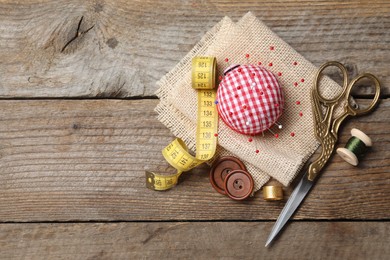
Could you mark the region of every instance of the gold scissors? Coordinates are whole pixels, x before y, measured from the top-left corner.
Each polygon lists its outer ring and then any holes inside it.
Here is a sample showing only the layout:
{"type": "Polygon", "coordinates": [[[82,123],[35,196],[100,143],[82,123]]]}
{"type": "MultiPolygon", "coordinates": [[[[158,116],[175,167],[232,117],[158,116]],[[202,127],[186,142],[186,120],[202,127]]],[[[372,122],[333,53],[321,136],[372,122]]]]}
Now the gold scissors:
{"type": "Polygon", "coordinates": [[[284,226],[300,205],[312,187],[316,178],[333,153],[338,137],[338,131],[341,124],[348,116],[357,116],[366,114],[372,111],[378,103],[381,90],[379,80],[373,75],[369,73],[360,74],[349,83],[346,69],[341,63],[334,61],[325,63],[321,66],[316,74],[314,86],[311,92],[312,102],[312,107],[314,118],[314,133],[322,148],[320,156],[310,164],[307,172],[294,190],[278,218],[268,238],[265,246],[267,247],[273,240],[284,226]],[[338,67],[341,71],[343,75],[343,87],[341,93],[335,97],[330,99],[323,97],[319,89],[321,76],[324,69],[332,66],[338,67]],[[373,82],[375,86],[375,94],[373,99],[369,106],[363,109],[351,105],[351,91],[355,84],[363,78],[367,78],[373,82]],[[340,115],[335,116],[335,109],[341,105],[343,110],[340,115]]]}

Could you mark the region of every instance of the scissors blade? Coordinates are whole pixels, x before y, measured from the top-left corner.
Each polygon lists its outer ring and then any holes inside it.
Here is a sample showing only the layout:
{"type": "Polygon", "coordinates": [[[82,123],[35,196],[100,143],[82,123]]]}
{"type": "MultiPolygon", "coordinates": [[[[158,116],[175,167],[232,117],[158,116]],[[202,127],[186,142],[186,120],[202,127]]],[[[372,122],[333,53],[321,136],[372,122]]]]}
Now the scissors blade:
{"type": "Polygon", "coordinates": [[[266,248],[274,239],[299,206],[310,190],[314,182],[309,180],[308,179],[307,172],[302,178],[298,185],[294,190],[274,225],[265,245],[266,248]]]}

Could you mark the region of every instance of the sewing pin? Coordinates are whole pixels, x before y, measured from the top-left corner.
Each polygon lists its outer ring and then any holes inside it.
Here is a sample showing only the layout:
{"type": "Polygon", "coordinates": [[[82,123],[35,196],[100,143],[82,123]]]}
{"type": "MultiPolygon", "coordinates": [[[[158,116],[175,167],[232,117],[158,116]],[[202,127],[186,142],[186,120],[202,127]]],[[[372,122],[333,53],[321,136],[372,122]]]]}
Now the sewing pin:
{"type": "Polygon", "coordinates": [[[277,121],[274,123],[279,127],[277,128],[282,129],[283,128],[282,124],[277,121]]]}
{"type": "Polygon", "coordinates": [[[275,133],[270,129],[266,129],[273,134],[275,138],[278,138],[279,136],[279,134],[275,133]]]}

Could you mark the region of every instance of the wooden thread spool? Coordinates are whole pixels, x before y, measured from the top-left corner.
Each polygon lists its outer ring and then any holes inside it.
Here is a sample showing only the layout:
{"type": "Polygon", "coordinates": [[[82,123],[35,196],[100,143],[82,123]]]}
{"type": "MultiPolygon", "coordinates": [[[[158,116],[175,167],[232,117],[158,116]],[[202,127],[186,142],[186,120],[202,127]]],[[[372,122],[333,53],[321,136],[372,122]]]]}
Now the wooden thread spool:
{"type": "Polygon", "coordinates": [[[370,138],[363,132],[355,128],[354,127],[351,131],[352,136],[348,141],[345,147],[339,148],[336,151],[345,161],[354,166],[358,166],[359,160],[367,150],[367,148],[372,146],[372,142],[370,138]]]}

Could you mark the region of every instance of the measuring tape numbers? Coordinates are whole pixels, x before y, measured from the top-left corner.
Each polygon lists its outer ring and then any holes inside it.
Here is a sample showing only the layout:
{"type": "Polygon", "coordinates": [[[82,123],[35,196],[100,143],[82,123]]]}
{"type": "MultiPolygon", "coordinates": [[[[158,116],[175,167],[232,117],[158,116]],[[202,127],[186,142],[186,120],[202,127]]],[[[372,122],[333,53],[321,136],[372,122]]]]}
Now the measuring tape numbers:
{"type": "Polygon", "coordinates": [[[192,88],[196,89],[198,93],[197,127],[196,134],[196,157],[190,154],[186,145],[181,139],[177,138],[162,150],[162,154],[168,163],[177,170],[177,173],[170,175],[162,175],[154,172],[146,171],[146,185],[149,189],[156,190],[166,190],[171,188],[177,184],[180,175],[184,172],[188,171],[213,158],[216,150],[217,141],[218,119],[218,114],[216,106],[216,90],[215,86],[216,78],[216,57],[195,57],[192,61],[192,88]]]}

